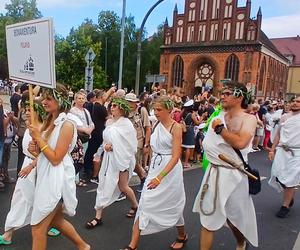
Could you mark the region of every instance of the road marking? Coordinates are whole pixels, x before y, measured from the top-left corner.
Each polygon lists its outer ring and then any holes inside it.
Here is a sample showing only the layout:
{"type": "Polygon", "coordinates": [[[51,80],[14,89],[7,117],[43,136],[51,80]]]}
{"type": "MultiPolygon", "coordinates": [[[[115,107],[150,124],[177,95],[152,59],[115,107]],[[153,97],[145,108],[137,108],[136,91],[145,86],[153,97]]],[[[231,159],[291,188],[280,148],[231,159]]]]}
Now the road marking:
{"type": "Polygon", "coordinates": [[[298,237],[295,243],[293,250],[299,250],[300,248],[300,234],[299,232],[298,237]]]}

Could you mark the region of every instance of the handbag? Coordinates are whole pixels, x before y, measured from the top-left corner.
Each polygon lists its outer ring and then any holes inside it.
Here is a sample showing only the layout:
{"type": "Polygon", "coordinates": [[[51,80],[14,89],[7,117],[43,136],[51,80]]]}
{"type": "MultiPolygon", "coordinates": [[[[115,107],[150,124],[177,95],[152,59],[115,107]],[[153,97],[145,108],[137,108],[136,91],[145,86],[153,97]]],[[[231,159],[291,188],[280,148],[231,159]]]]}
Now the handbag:
{"type": "MultiPolygon", "coordinates": [[[[90,135],[89,135],[84,132],[82,132],[78,131],[78,139],[80,139],[83,144],[88,142],[90,138],[90,135]]],[[[89,119],[87,114],[84,108],[84,112],[85,116],[88,126],[90,125],[89,119]]]]}
{"type": "Polygon", "coordinates": [[[261,183],[259,171],[257,169],[251,168],[249,164],[245,162],[245,161],[240,150],[233,148],[234,150],[242,161],[245,169],[246,170],[253,175],[257,177],[257,180],[254,180],[248,177],[249,187],[249,194],[254,195],[258,194],[261,190],[261,183]]]}

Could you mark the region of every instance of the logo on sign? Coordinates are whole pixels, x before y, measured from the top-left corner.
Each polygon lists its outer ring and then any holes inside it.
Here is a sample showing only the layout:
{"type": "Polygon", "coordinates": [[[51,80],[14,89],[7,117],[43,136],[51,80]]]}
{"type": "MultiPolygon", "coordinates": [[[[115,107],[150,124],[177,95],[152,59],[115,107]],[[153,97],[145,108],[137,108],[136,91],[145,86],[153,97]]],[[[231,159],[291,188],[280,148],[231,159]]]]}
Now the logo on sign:
{"type": "Polygon", "coordinates": [[[24,69],[19,71],[21,72],[21,73],[30,75],[34,76],[35,72],[34,71],[35,67],[33,57],[32,59],[31,55],[24,65],[24,69]]]}

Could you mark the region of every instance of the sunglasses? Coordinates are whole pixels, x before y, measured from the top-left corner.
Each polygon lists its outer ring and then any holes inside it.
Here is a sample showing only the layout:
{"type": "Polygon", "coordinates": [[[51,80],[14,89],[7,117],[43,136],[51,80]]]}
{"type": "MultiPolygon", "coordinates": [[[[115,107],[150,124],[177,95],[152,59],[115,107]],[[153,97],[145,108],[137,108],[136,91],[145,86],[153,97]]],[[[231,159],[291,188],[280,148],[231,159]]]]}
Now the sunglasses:
{"type": "Polygon", "coordinates": [[[114,103],[110,106],[113,108],[119,107],[118,106],[118,105],[114,103]]]}
{"type": "Polygon", "coordinates": [[[226,96],[227,96],[227,97],[232,95],[233,93],[229,91],[223,91],[221,94],[221,95],[226,96]]]}

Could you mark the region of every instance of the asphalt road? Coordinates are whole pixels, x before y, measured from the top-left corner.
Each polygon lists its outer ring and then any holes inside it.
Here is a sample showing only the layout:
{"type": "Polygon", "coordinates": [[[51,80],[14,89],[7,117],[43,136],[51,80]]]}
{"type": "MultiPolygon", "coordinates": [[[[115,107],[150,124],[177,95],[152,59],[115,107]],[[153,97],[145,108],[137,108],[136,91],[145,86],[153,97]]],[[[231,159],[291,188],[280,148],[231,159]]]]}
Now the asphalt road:
{"type": "MultiPolygon", "coordinates": [[[[84,225],[87,220],[93,218],[94,214],[95,191],[96,185],[90,184],[86,187],[77,189],[79,203],[76,216],[69,219],[86,241],[90,243],[93,249],[98,250],[116,250],[124,246],[129,242],[133,220],[124,217],[130,206],[127,200],[115,203],[106,209],[104,213],[104,225],[91,231],[84,228],[84,225]]],[[[281,205],[281,195],[268,186],[267,179],[264,179],[262,192],[258,195],[253,197],[256,209],[259,235],[259,249],[268,250],[300,250],[298,243],[296,244],[300,229],[300,192],[297,193],[295,204],[288,218],[284,219],[279,219],[274,216],[281,205]]],[[[199,232],[200,224],[198,215],[191,212],[194,200],[198,191],[203,174],[200,168],[185,171],[184,177],[187,199],[185,211],[185,218],[187,231],[189,236],[189,240],[185,248],[187,250],[198,250],[199,232]]],[[[169,245],[176,238],[176,229],[171,229],[157,234],[142,237],[139,248],[141,250],[164,250],[169,249],[169,245]]],[[[27,250],[31,249],[31,238],[30,227],[28,226],[15,232],[12,246],[0,246],[0,249],[13,250],[27,250]]],[[[229,229],[225,227],[216,233],[213,250],[228,250],[235,249],[235,241],[229,229]]],[[[11,184],[5,191],[0,193],[0,232],[3,232],[5,217],[9,209],[11,196],[15,185],[11,184]]],[[[259,169],[262,177],[269,177],[270,173],[270,163],[267,159],[264,152],[250,154],[251,165],[259,169]]],[[[48,247],[49,250],[72,250],[76,248],[64,237],[61,236],[56,238],[49,238],[48,247]]],[[[14,168],[16,161],[16,151],[12,153],[11,168],[14,168]]]]}

